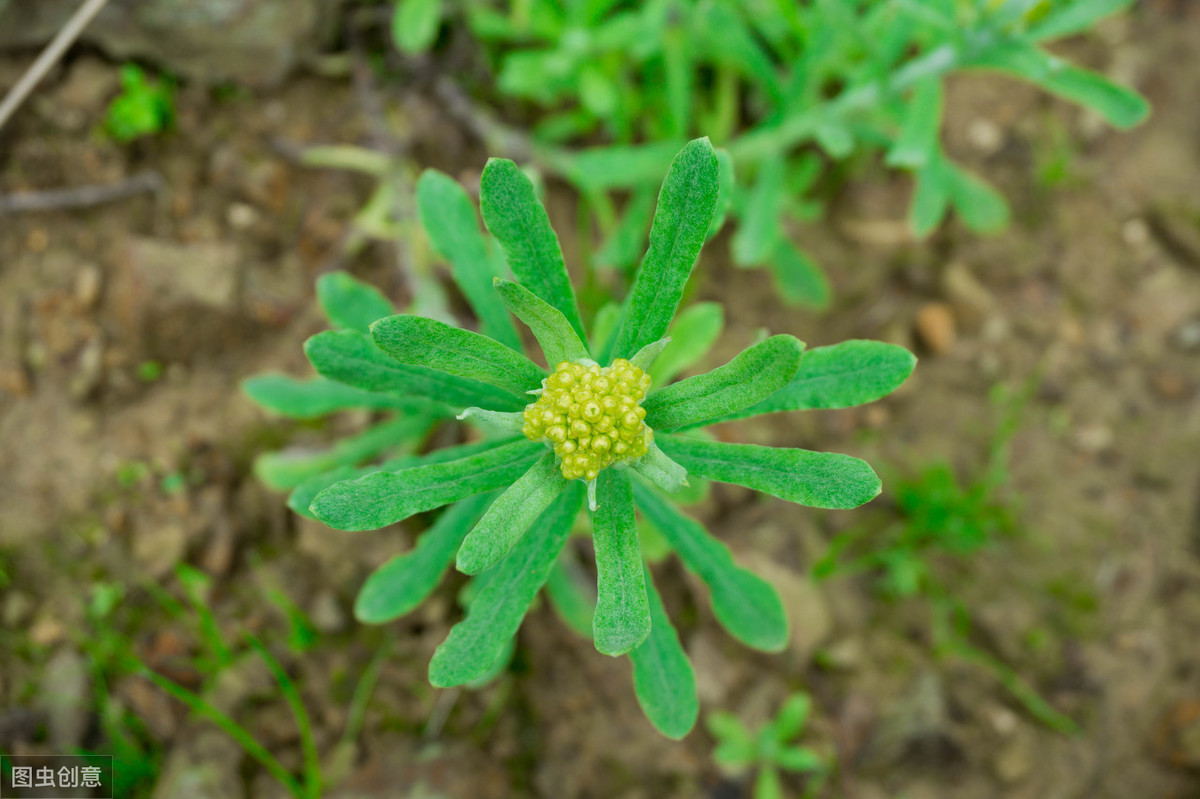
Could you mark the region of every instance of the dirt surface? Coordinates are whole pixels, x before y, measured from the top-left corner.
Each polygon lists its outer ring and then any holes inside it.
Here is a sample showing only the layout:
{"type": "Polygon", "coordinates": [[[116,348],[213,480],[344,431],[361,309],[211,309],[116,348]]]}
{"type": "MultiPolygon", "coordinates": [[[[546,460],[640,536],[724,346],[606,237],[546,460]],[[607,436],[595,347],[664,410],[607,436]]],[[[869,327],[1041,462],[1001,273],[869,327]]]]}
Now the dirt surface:
{"type": "MultiPolygon", "coordinates": [[[[758,655],[733,642],[714,622],[704,590],[671,560],[655,566],[666,604],[695,663],[703,713],[726,708],[757,724],[798,688],[811,692],[817,708],[805,741],[840,764],[821,795],[863,799],[942,797],[1196,797],[1200,792],[1200,296],[1200,18],[1191,7],[1159,2],[1066,49],[1147,94],[1156,109],[1147,125],[1126,134],[1014,82],[974,75],[952,82],[946,134],[951,154],[1000,186],[1015,208],[1009,231],[981,239],[952,224],[928,242],[912,243],[903,230],[909,183],[864,164],[836,194],[828,221],[794,233],[833,276],[838,301],[824,316],[781,307],[764,272],[732,269],[722,239],[709,247],[696,272],[694,298],[725,301],[727,328],[711,359],[721,363],[766,328],[819,346],[857,337],[906,343],[922,356],[913,379],[891,399],[865,408],[773,417],[722,427],[731,439],[854,453],[894,478],[946,460],[963,475],[979,474],[1003,407],[989,399],[995,387],[1036,386],[1012,442],[1007,499],[1015,509],[1017,532],[972,557],[933,564],[953,595],[972,613],[971,644],[1004,664],[1081,729],[1075,736],[1054,731],[1028,713],[988,667],[935,651],[925,602],[884,602],[868,576],[814,582],[805,576],[838,531],[895,517],[888,491],[868,509],[851,513],[805,510],[722,485],[696,510],[743,562],[780,586],[793,621],[793,642],[782,655],[758,655]]],[[[719,773],[703,725],[678,744],[655,734],[635,704],[626,661],[603,658],[541,607],[527,617],[511,671],[481,692],[435,691],[425,681],[427,660],[457,617],[452,580],[412,616],[382,629],[359,626],[350,613],[357,587],[375,565],[411,544],[416,525],[372,533],[338,533],[296,518],[250,474],[253,455],[289,441],[320,441],[365,421],[343,418],[326,429],[269,419],[239,393],[239,380],[267,369],[307,374],[299,343],[322,327],[310,286],[321,271],[344,265],[406,302],[388,246],[339,257],[348,224],[371,184],[348,174],[301,168],[290,156],[300,144],[364,141],[372,126],[348,83],[305,76],[268,95],[182,90],[176,133],[123,147],[93,129],[115,87],[115,67],[85,54],[68,63],[0,136],[0,193],[111,182],[154,169],[165,189],[85,211],[0,215],[0,752],[112,750],[95,696],[107,696],[110,713],[132,712],[148,775],[130,795],[274,797],[281,790],[229,739],[105,657],[112,640],[128,641],[145,664],[192,688],[206,640],[193,612],[169,605],[185,596],[174,568],[183,561],[211,577],[206,600],[230,641],[246,628],[271,641],[305,699],[339,797],[748,797],[749,777],[719,773]],[[339,747],[353,691],[372,656],[390,651],[357,740],[339,747]],[[96,589],[120,585],[123,599],[98,623],[96,589]],[[285,646],[303,616],[307,642],[285,646]]],[[[219,676],[215,700],[290,768],[300,765],[300,739],[277,686],[255,658],[240,653],[219,676]]],[[[396,115],[421,158],[472,182],[486,155],[418,95],[400,101],[396,115]]],[[[566,202],[550,209],[571,258],[574,211],[566,202]]],[[[24,60],[0,61],[0,86],[12,84],[24,60]]],[[[801,795],[803,780],[787,777],[789,795],[801,795]]]]}

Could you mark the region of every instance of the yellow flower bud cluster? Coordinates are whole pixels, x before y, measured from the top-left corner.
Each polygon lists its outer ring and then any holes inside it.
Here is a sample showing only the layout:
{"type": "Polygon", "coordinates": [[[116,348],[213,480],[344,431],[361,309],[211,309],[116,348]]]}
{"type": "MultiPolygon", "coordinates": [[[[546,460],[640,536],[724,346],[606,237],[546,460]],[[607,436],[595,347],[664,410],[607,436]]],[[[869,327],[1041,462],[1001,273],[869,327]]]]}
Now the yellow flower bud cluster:
{"type": "Polygon", "coordinates": [[[588,366],[564,361],[558,364],[553,374],[543,380],[543,392],[537,401],[527,406],[523,414],[524,424],[522,432],[528,439],[549,441],[559,459],[561,472],[565,478],[591,480],[596,478],[601,470],[615,462],[636,459],[645,455],[654,433],[644,423],[645,411],[640,405],[651,383],[651,378],[627,360],[619,357],[610,367],[588,366]]]}

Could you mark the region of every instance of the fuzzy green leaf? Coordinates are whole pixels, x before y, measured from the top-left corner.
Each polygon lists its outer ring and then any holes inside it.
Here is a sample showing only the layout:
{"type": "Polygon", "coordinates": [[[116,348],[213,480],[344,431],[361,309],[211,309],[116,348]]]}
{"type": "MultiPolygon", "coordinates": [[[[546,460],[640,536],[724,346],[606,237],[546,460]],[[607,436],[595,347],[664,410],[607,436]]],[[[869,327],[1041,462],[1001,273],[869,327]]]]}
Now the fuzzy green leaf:
{"type": "Polygon", "coordinates": [[[643,403],[646,413],[646,422],[653,430],[673,430],[702,424],[737,412],[757,404],[788,384],[800,367],[804,344],[792,336],[777,335],[747,349],[726,364],[711,371],[673,384],[648,397],[643,403]]]}
{"type": "Polygon", "coordinates": [[[887,154],[886,163],[890,166],[916,169],[925,165],[931,157],[936,157],[940,146],[940,131],[943,109],[942,75],[927,77],[916,85],[912,98],[905,109],[902,127],[899,135],[887,154]]]}
{"type": "Polygon", "coordinates": [[[379,349],[368,335],[356,331],[344,330],[319,333],[308,340],[304,347],[306,355],[318,373],[329,379],[365,390],[429,398],[456,408],[475,406],[495,410],[522,411],[529,401],[509,391],[500,389],[482,382],[457,377],[436,370],[402,364],[379,349]]]}
{"type": "Polygon", "coordinates": [[[700,302],[689,306],[676,317],[669,330],[670,341],[647,371],[652,377],[652,390],[667,385],[679,374],[701,360],[718,338],[723,327],[723,309],[719,302],[700,302]]]}
{"type": "Polygon", "coordinates": [[[536,520],[530,530],[512,550],[486,577],[486,583],[471,601],[465,619],[454,627],[447,638],[436,650],[430,664],[429,679],[434,686],[443,687],[464,684],[487,672],[503,653],[505,645],[515,634],[530,604],[549,576],[552,568],[566,541],[583,500],[583,485],[576,481],[560,493],[558,497],[536,520]]]}
{"type": "Polygon", "coordinates": [[[996,233],[1007,227],[1009,220],[1009,209],[1006,201],[1000,193],[986,182],[950,161],[945,164],[950,192],[950,199],[961,219],[970,229],[984,233],[996,233]]]}
{"type": "Polygon", "coordinates": [[[643,642],[650,633],[651,622],[629,478],[626,474],[610,468],[602,471],[598,479],[598,507],[593,516],[593,536],[598,578],[597,588],[598,598],[593,623],[593,637],[597,651],[612,656],[625,654],[643,642]]]}
{"type": "Polygon", "coordinates": [[[547,453],[505,491],[468,535],[458,553],[456,564],[459,571],[471,575],[477,574],[499,562],[526,533],[530,526],[563,489],[566,482],[556,464],[556,456],[552,451],[547,453]]]}
{"type": "Polygon", "coordinates": [[[314,379],[302,380],[280,374],[262,374],[246,379],[242,384],[243,391],[260,406],[286,417],[302,419],[313,419],[341,410],[356,408],[379,409],[400,409],[414,412],[432,407],[427,400],[404,398],[389,394],[365,391],[319,377],[314,379]]]}
{"type": "Polygon", "coordinates": [[[834,345],[809,350],[803,355],[798,372],[786,386],[756,405],[729,416],[725,420],[749,417],[762,414],[796,410],[847,408],[875,401],[891,393],[907,379],[915,367],[916,357],[901,346],[868,340],[851,340],[834,345]]]}
{"type": "Polygon", "coordinates": [[[670,338],[662,338],[643,347],[629,359],[631,364],[636,367],[643,370],[647,370],[670,343],[670,338]]]}
{"type": "Polygon", "coordinates": [[[909,226],[914,236],[919,239],[928,236],[941,224],[949,207],[951,196],[951,181],[945,158],[940,153],[930,157],[925,165],[915,173],[915,186],[913,199],[908,216],[909,226]]]}
{"type": "Polygon", "coordinates": [[[511,160],[492,158],[487,163],[481,177],[481,209],[486,226],[500,244],[517,279],[536,295],[562,313],[582,340],[585,334],[559,243],[542,203],[537,199],[532,182],[511,160]]]}
{"type": "Polygon", "coordinates": [[[496,273],[488,242],[480,227],[475,207],[465,190],[449,176],[432,169],[426,169],[416,184],[416,198],[419,215],[435,250],[448,261],[455,281],[479,319],[482,333],[518,351],[522,350],[520,339],[501,302],[489,285],[493,278],[504,275],[496,273]]]}
{"type": "Polygon", "coordinates": [[[832,292],[827,278],[814,261],[806,254],[785,238],[781,238],[777,243],[769,263],[776,286],[786,302],[804,305],[822,311],[828,306],[832,292]]]}
{"type": "Polygon", "coordinates": [[[674,493],[688,485],[687,474],[685,469],[665,455],[655,443],[651,442],[647,453],[640,458],[631,462],[629,466],[652,483],[668,493],[674,493]]]}
{"type": "Polygon", "coordinates": [[[539,387],[546,371],[520,353],[486,336],[451,326],[430,318],[398,314],[381,320],[372,325],[371,332],[374,342],[384,352],[404,365],[428,368],[459,377],[476,380],[519,394],[539,387]]]}
{"type": "Polygon", "coordinates": [[[588,350],[564,315],[557,309],[547,303],[519,284],[497,278],[493,283],[505,307],[530,328],[538,342],[548,365],[552,370],[563,361],[576,361],[589,357],[588,350]]]}
{"type": "Polygon", "coordinates": [[[416,55],[428,51],[436,37],[442,13],[442,0],[399,0],[394,9],[392,21],[392,36],[397,48],[406,55],[416,55]]]}
{"type": "Polygon", "coordinates": [[[592,337],[589,342],[591,352],[601,353],[611,348],[617,325],[619,324],[622,310],[620,305],[612,301],[602,306],[594,316],[592,324],[592,337]]]}
{"type": "Polygon", "coordinates": [[[796,737],[803,730],[811,711],[812,703],[810,697],[803,693],[797,693],[789,697],[769,725],[769,735],[780,743],[785,743],[796,737]]]}
{"type": "Polygon", "coordinates": [[[660,532],[688,569],[699,577],[709,588],[714,612],[718,621],[729,633],[750,647],[765,651],[780,651],[786,646],[788,635],[788,622],[781,600],[769,583],[737,565],[733,560],[728,547],[708,534],[702,525],[682,513],[673,505],[645,486],[635,483],[633,487],[636,506],[660,532]]]}
{"type": "Polygon", "coordinates": [[[649,602],[651,626],[649,635],[644,642],[629,654],[633,667],[633,678],[635,693],[644,713],[658,731],[670,738],[678,740],[684,737],[694,726],[699,714],[699,706],[694,672],[654,585],[649,570],[645,568],[645,580],[649,602]]]}
{"type": "Polygon", "coordinates": [[[649,248],[637,275],[618,331],[613,354],[618,357],[629,357],[644,346],[664,337],[675,313],[713,217],[719,188],[718,163],[713,147],[707,138],[692,140],[677,155],[663,183],[651,231],[649,248]]]}
{"type": "Polygon", "coordinates": [[[785,171],[782,154],[762,160],[758,165],[754,185],[750,190],[741,209],[738,227],[731,243],[731,250],[735,265],[748,266],[759,264],[769,258],[782,234],[780,218],[785,198],[785,171]]]}
{"type": "Polygon", "coordinates": [[[457,460],[390,472],[379,472],[333,485],[319,493],[310,508],[317,518],[335,529],[350,530],[373,530],[398,522],[414,514],[434,509],[479,493],[507,486],[520,477],[544,450],[542,446],[522,438],[497,445],[486,451],[457,460]]]}
{"type": "Polygon", "coordinates": [[[1036,41],[1060,38],[1082,32],[1090,28],[1101,19],[1128,8],[1134,0],[1075,0],[1074,2],[1058,3],[1029,30],[1030,37],[1036,41]]]}
{"type": "Polygon", "coordinates": [[[340,467],[309,478],[297,485],[288,498],[288,507],[298,514],[310,519],[318,520],[309,508],[320,492],[336,483],[359,478],[382,471],[394,471],[460,459],[489,450],[496,445],[496,441],[487,440],[435,450],[423,455],[404,455],[365,467],[340,467]]]}
{"type": "Polygon", "coordinates": [[[692,473],[718,481],[740,485],[806,506],[831,509],[851,509],[868,502],[881,492],[880,479],[866,462],[848,455],[795,449],[706,441],[663,435],[656,440],[664,452],[692,473]]]}
{"type": "Polygon", "coordinates": [[[354,436],[340,440],[330,449],[315,452],[286,450],[262,455],[255,462],[256,476],[273,489],[290,489],[310,478],[338,467],[355,465],[391,448],[404,443],[414,444],[427,433],[436,418],[428,414],[416,413],[404,415],[376,425],[354,436]]]}
{"type": "Polygon", "coordinates": [[[423,533],[411,550],[392,558],[378,568],[367,578],[356,599],[354,613],[359,621],[369,624],[382,624],[403,616],[424,602],[442,579],[467,533],[497,496],[495,491],[466,498],[447,508],[427,531],[423,533]]]}
{"type": "Polygon", "coordinates": [[[326,316],[334,327],[366,332],[371,324],[376,320],[395,313],[394,306],[378,289],[353,277],[346,272],[336,271],[321,276],[316,283],[317,298],[326,316]]]}

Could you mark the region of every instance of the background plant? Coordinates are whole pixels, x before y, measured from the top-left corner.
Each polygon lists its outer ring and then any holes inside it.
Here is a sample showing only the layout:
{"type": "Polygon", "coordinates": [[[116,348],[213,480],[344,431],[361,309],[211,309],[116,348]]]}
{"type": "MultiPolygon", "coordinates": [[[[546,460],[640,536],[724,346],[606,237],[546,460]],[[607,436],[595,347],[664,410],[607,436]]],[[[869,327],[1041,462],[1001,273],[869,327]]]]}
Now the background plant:
{"type": "Polygon", "coordinates": [[[175,121],[174,88],[172,81],[165,78],[149,78],[144,70],[135,64],[130,63],[123,66],[120,73],[122,90],[109,104],[105,117],[104,126],[109,135],[120,142],[129,142],[142,137],[156,135],[169,129],[175,121]]]}
{"type": "Polygon", "coordinates": [[[737,716],[727,712],[713,712],[705,719],[708,729],[718,743],[712,757],[723,769],[736,773],[755,772],[754,799],[781,799],[784,795],[780,772],[787,771],[809,775],[804,796],[815,796],[832,767],[827,759],[811,748],[795,743],[803,733],[812,708],[811,698],[805,693],[795,693],[780,707],[775,717],[756,732],[751,731],[737,716]]]}
{"type": "MultiPolygon", "coordinates": [[[[604,241],[593,264],[630,270],[637,262],[639,242],[650,224],[656,182],[684,138],[704,131],[727,149],[741,179],[731,191],[730,212],[738,224],[730,248],[737,266],[769,266],[785,300],[822,307],[829,301],[829,285],[824,275],[786,233],[790,223],[818,220],[824,212],[821,187],[843,172],[839,165],[881,153],[887,165],[913,174],[915,184],[907,221],[914,236],[923,237],[934,231],[952,208],[970,229],[991,233],[1008,225],[1009,211],[1001,194],[947,156],[940,137],[946,78],[961,71],[986,70],[1013,76],[1096,111],[1113,126],[1127,128],[1143,120],[1149,108],[1140,96],[1048,52],[1046,43],[1080,32],[1130,5],[1131,0],[816,0],[800,3],[742,0],[655,0],[630,7],[614,1],[582,2],[398,0],[392,30],[398,49],[413,55],[433,48],[441,25],[465,22],[495,69],[495,90],[507,98],[519,98],[539,110],[528,156],[576,186],[600,226],[604,241]]],[[[512,137],[495,136],[493,147],[512,137]]]]}
{"type": "MultiPolygon", "coordinates": [[[[292,493],[291,504],[338,529],[373,529],[449,505],[411,551],[386,563],[367,580],[355,605],[358,618],[381,623],[414,609],[432,592],[452,560],[473,579],[466,615],[437,650],[430,667],[430,681],[439,686],[468,684],[502,666],[523,616],[543,585],[577,631],[588,614],[595,647],[605,654],[631,656],[637,698],[655,727],[675,738],[687,733],[699,713],[692,670],[645,567],[638,543],[635,506],[709,588],[717,618],[734,636],[753,647],[775,651],[787,642],[783,605],[768,584],[734,564],[727,550],[659,492],[682,488],[688,474],[731,482],[805,505],[829,508],[855,507],[879,493],[879,480],[865,462],[843,455],[715,442],[686,432],[716,421],[787,410],[860,404],[884,396],[906,379],[915,361],[903,348],[871,342],[852,342],[803,354],[803,344],[790,336],[769,337],[714,371],[657,389],[644,400],[647,454],[596,471],[586,483],[563,478],[562,457],[538,444],[524,408],[535,406],[528,394],[563,392],[560,372],[592,369],[597,382],[617,379],[598,363],[640,371],[670,346],[666,338],[693,265],[719,214],[719,157],[705,138],[682,148],[663,183],[646,256],[625,304],[594,319],[589,340],[553,229],[529,179],[510,161],[490,160],[481,180],[482,218],[519,283],[503,278],[466,193],[444,175],[429,171],[418,182],[418,206],[431,239],[449,259],[484,332],[475,333],[419,316],[388,316],[369,326],[320,333],[304,345],[309,359],[322,377],[365,392],[425,398],[456,407],[461,418],[494,432],[478,440],[396,462],[319,475],[292,493]],[[586,593],[570,590],[572,565],[560,561],[587,492],[598,576],[594,613],[586,593]],[[525,356],[508,311],[530,327],[556,377],[525,356]]],[[[606,428],[597,427],[575,442],[584,448],[606,428]]],[[[631,414],[622,424],[633,430],[643,417],[631,414]]],[[[685,339],[673,362],[690,358],[685,339]]]]}

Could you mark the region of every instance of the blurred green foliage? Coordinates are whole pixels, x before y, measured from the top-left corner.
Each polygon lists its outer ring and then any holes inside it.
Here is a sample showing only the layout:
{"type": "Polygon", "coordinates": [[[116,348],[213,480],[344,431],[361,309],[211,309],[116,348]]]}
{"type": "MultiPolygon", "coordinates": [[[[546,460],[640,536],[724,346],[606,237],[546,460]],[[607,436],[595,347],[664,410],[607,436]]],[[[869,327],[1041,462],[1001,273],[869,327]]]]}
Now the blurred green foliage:
{"type": "Polygon", "coordinates": [[[734,773],[756,772],[753,799],[782,799],[784,792],[780,771],[811,775],[806,784],[805,797],[814,796],[831,770],[831,762],[813,749],[793,742],[803,734],[813,704],[807,694],[795,693],[781,706],[776,717],[754,733],[738,718],[728,712],[714,712],[707,717],[706,725],[718,744],[712,757],[721,768],[734,773]]]}
{"type": "Polygon", "coordinates": [[[119,142],[126,143],[142,137],[160,134],[171,128],[175,121],[174,86],[170,79],[162,78],[149,79],[142,69],[134,64],[126,64],[120,70],[121,91],[110,103],[105,116],[104,127],[107,133],[119,142]]]}

